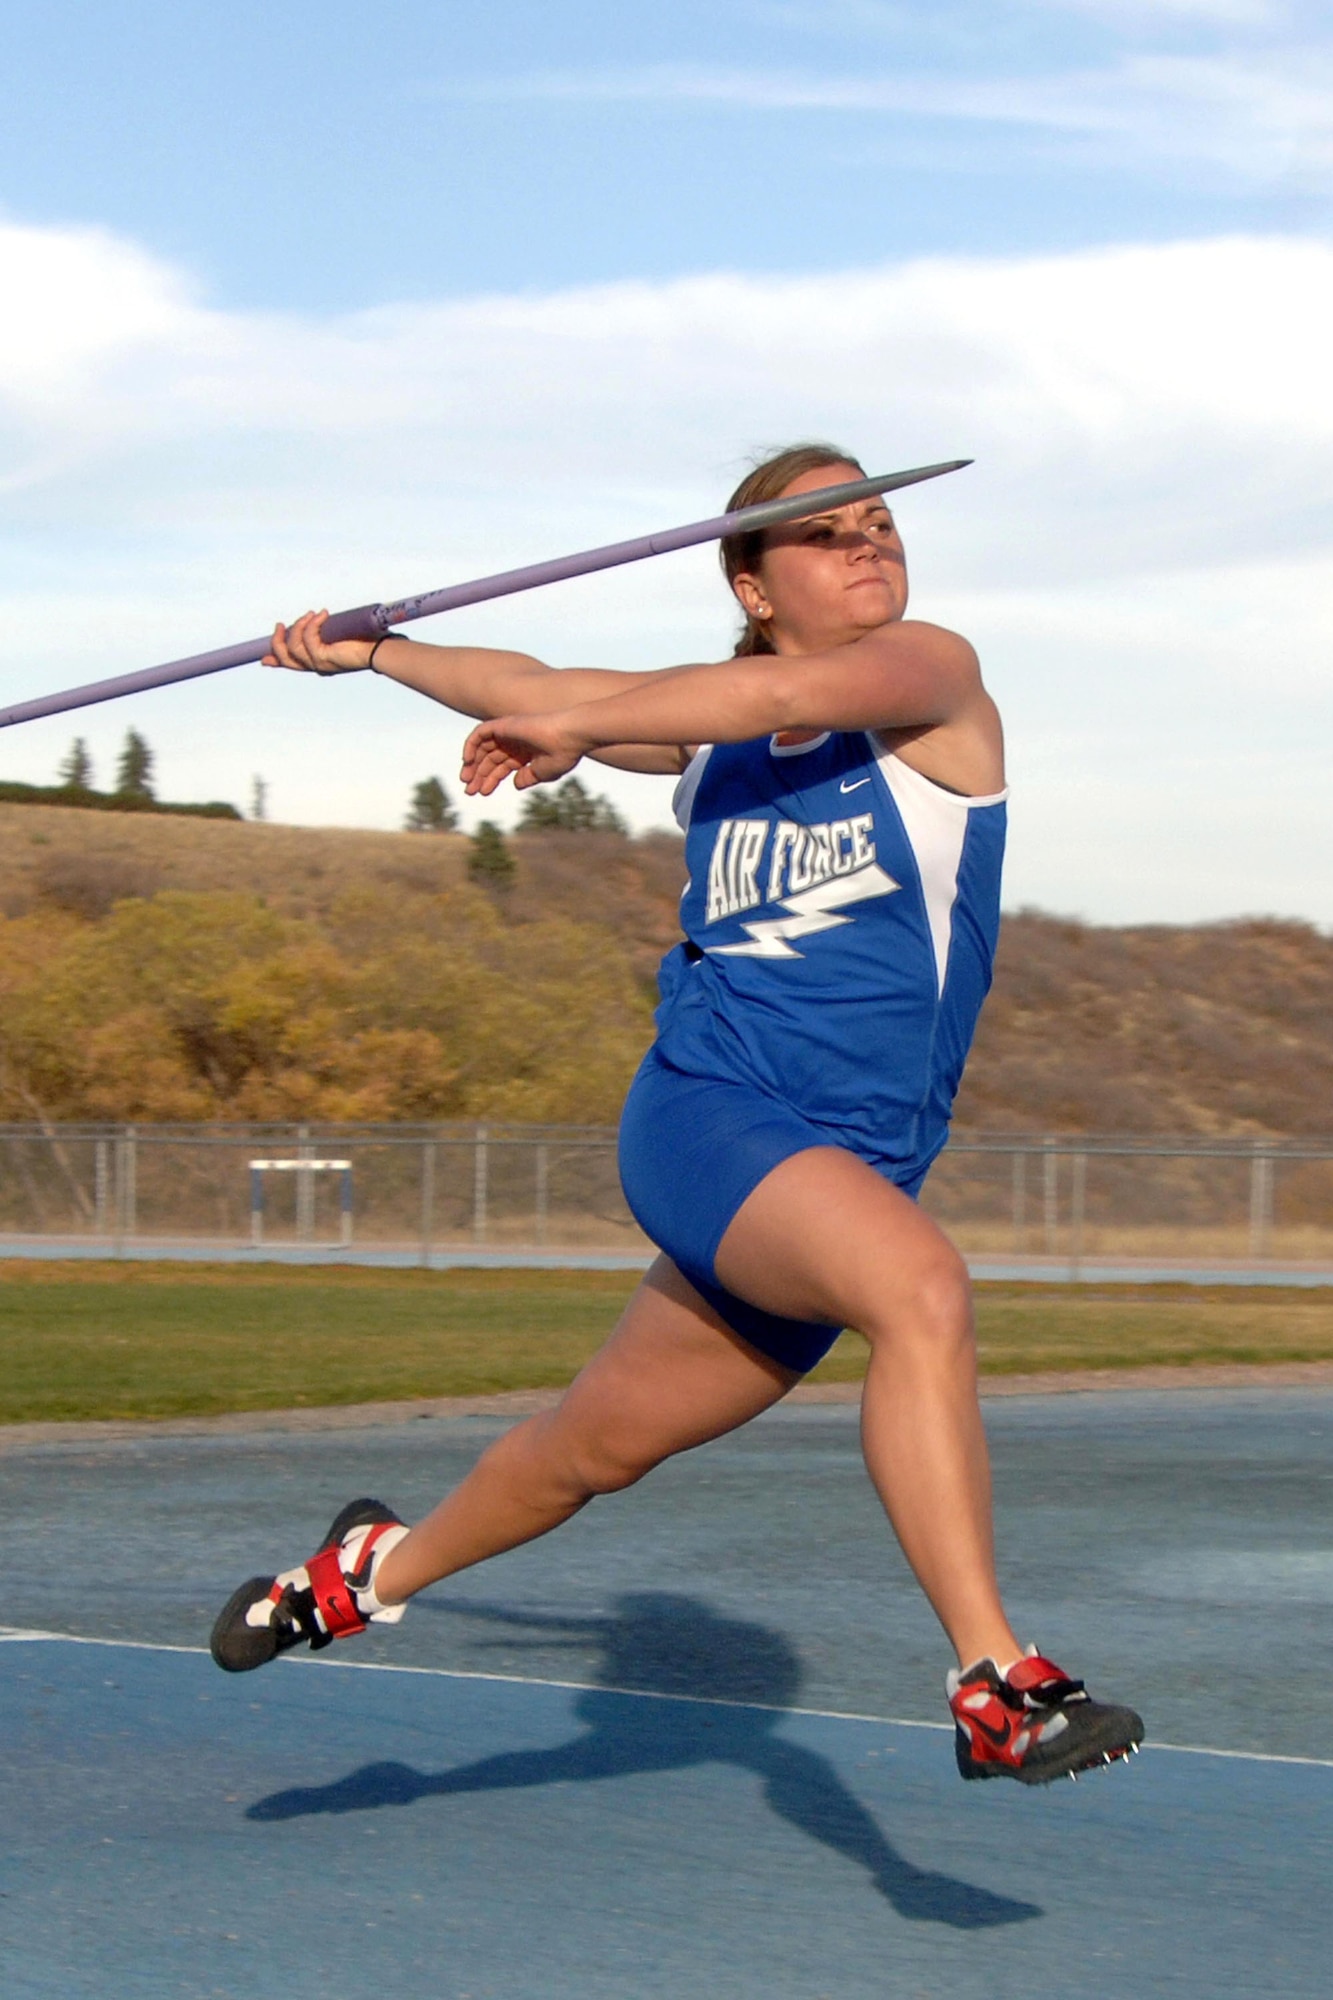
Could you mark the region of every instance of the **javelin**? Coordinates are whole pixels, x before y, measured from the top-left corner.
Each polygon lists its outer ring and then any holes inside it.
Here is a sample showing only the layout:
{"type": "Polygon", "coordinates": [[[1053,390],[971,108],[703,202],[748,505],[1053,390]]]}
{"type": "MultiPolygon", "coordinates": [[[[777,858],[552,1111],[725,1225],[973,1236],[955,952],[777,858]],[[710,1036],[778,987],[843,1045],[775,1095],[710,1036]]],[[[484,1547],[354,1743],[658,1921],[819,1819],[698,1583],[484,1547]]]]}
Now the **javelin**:
{"type": "MultiPolygon", "coordinates": [[[[965,459],[849,482],[745,507],[718,517],[497,574],[393,602],[364,605],[327,617],[320,631],[325,645],[353,639],[378,640],[403,623],[740,533],[754,532],[804,518],[946,474],[973,463],[965,459]]],[[[126,695],[260,661],[271,648],[271,634],[262,637],[37,698],[0,711],[1,728],[100,703],[126,695]]]]}

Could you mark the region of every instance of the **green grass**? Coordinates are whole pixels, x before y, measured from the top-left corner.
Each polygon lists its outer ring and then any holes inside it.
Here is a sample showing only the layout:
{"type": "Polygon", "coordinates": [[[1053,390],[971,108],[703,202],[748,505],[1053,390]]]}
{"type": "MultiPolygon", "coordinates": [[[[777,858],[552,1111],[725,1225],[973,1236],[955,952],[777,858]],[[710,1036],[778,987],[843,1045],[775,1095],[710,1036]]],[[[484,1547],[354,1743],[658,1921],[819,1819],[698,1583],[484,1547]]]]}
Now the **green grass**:
{"type": "Polygon", "coordinates": [[[994,1283],[977,1286],[978,1339],[982,1372],[996,1374],[1050,1370],[1131,1368],[1151,1365],[1260,1364],[1333,1360],[1333,1288],[1158,1285],[1089,1288],[994,1283]]]}
{"type": "Polygon", "coordinates": [[[245,1269],[164,1265],[47,1266],[0,1275],[0,1422],[64,1418],[161,1416],[485,1392],[565,1383],[611,1328],[633,1286],[633,1275],[564,1272],[452,1273],[245,1269]]]}
{"type": "MultiPolygon", "coordinates": [[[[633,1274],[574,1272],[427,1272],[354,1269],[0,1262],[0,1421],[156,1417],[489,1392],[564,1384],[612,1327],[635,1282],[633,1274]]],[[[1173,1364],[1333,1359],[1333,1291],[1144,1287],[1099,1291],[1041,1286],[985,1285],[977,1291],[982,1368],[995,1373],[1173,1364]]],[[[816,1380],[855,1380],[864,1365],[864,1344],[848,1335],[818,1372],[816,1380]]]]}

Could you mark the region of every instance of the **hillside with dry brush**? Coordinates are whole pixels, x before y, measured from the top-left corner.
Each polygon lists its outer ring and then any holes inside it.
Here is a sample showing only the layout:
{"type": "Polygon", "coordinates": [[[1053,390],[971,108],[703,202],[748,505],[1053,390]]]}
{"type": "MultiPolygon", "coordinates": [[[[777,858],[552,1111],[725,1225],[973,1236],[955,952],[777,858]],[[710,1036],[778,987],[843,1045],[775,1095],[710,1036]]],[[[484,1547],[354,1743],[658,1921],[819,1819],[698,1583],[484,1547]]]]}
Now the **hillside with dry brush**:
{"type": "MultiPolygon", "coordinates": [[[[609,1123],[650,1032],[655,962],[675,938],[682,846],[671,837],[530,831],[509,842],[516,872],[503,888],[470,878],[465,837],[97,815],[58,807],[0,806],[0,1117],[12,1119],[421,1119],[479,1117],[609,1123]]],[[[994,989],[959,1104],[960,1127],[998,1131],[1325,1135],[1333,1130],[1333,939],[1301,923],[1254,920],[1196,926],[1093,927],[1025,911],[1006,919],[994,989]]]]}

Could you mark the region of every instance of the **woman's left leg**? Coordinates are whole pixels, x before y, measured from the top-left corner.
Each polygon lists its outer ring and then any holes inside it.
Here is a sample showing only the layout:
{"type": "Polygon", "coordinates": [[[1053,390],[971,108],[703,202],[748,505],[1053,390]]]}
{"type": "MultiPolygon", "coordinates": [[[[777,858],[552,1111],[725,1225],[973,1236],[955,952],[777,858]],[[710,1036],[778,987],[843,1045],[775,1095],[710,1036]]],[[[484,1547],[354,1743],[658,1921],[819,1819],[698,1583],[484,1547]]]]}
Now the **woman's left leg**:
{"type": "Polygon", "coordinates": [[[994,1566],[988,1453],[978,1402],[970,1288],[963,1262],[938,1227],[914,1203],[855,1156],[836,1148],[813,1148],[783,1160],[755,1189],[729,1226],[715,1260],[720,1283],[770,1313],[851,1326],[866,1335],[871,1351],[861,1411],[865,1462],[906,1555],[964,1665],[986,1656],[1005,1665],[1023,1652],[1002,1607],[994,1566]]]}

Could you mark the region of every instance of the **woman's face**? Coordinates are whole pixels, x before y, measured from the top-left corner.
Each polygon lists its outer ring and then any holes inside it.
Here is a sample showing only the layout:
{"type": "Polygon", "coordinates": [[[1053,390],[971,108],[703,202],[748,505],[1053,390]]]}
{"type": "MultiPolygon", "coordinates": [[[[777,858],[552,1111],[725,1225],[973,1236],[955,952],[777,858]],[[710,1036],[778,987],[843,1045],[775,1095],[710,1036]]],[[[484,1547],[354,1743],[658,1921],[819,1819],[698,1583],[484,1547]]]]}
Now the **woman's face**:
{"type": "MultiPolygon", "coordinates": [[[[764,552],[754,571],[738,575],[733,587],[744,609],[763,624],[777,653],[793,654],[818,651],[847,643],[904,615],[908,592],[903,548],[888,508],[880,497],[871,498],[767,533],[764,552]]],[[[830,465],[800,475],[784,489],[784,494],[800,494],[862,477],[854,465],[830,465]]]]}

